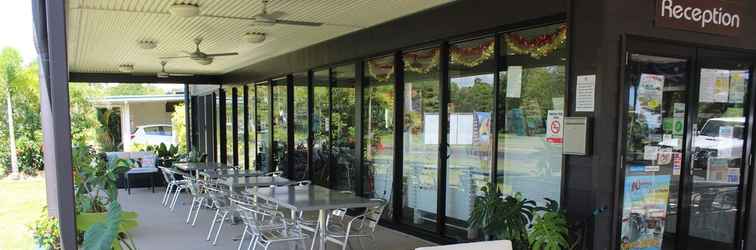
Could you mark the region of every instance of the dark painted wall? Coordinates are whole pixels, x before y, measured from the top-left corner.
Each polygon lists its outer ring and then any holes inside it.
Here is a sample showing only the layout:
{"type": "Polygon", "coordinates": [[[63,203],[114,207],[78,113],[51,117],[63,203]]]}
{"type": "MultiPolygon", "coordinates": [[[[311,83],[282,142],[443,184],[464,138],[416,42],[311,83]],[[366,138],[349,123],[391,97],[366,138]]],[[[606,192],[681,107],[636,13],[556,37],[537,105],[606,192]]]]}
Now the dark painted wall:
{"type": "Polygon", "coordinates": [[[392,51],[397,49],[436,41],[440,39],[482,31],[544,17],[553,16],[566,13],[567,5],[567,0],[537,0],[515,1],[477,0],[467,0],[448,4],[362,30],[258,63],[250,65],[230,73],[224,77],[225,82],[252,82],[278,76],[287,73],[302,72],[312,68],[392,51]]]}
{"type": "MultiPolygon", "coordinates": [[[[616,207],[621,180],[619,180],[618,145],[620,118],[620,90],[619,73],[621,69],[622,35],[628,34],[712,46],[718,46],[756,50],[756,21],[751,10],[742,20],[745,28],[740,37],[729,37],[653,27],[655,0],[628,1],[624,0],[497,1],[467,0],[439,7],[337,38],[239,69],[224,76],[224,82],[253,82],[293,72],[300,72],[317,67],[390,52],[396,49],[419,45],[474,32],[484,32],[518,23],[525,25],[546,18],[567,14],[570,30],[569,114],[575,116],[590,116],[593,121],[591,156],[566,156],[564,201],[570,221],[586,221],[589,227],[585,249],[614,249],[618,246],[615,239],[618,234],[620,210],[616,207]],[[597,74],[596,108],[594,113],[575,113],[573,101],[576,75],[597,74]],[[591,218],[592,212],[605,207],[606,211],[591,218]]],[[[746,8],[752,8],[753,3],[747,3],[746,8]]]]}

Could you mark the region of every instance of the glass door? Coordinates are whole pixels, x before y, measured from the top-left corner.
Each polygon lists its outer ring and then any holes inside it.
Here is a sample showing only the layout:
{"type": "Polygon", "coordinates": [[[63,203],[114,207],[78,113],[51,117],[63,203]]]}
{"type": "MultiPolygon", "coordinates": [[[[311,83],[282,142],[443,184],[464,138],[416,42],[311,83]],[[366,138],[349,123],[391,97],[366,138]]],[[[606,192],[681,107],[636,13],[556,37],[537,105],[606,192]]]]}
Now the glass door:
{"type": "Polygon", "coordinates": [[[620,243],[622,249],[736,249],[740,244],[744,194],[742,178],[747,175],[745,157],[750,136],[747,122],[750,106],[749,90],[753,61],[740,55],[732,56],[724,52],[705,51],[691,47],[673,46],[630,40],[624,74],[626,104],[625,109],[623,156],[623,183],[620,243]]]}
{"type": "Polygon", "coordinates": [[[739,219],[743,213],[740,205],[742,194],[742,179],[745,163],[745,144],[747,132],[747,113],[749,109],[748,86],[750,86],[752,64],[750,60],[730,57],[723,53],[700,51],[699,56],[697,74],[699,79],[697,105],[695,109],[694,129],[691,148],[692,160],[690,172],[690,199],[688,225],[688,233],[689,239],[687,249],[736,249],[739,219]]]}

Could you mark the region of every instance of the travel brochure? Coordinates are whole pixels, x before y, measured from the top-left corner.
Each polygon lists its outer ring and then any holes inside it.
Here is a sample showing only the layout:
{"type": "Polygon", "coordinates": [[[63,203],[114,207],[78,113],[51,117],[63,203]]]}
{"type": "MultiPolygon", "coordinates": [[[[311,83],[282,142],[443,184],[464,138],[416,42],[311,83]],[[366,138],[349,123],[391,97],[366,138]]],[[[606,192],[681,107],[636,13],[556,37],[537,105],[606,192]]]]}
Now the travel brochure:
{"type": "MultiPolygon", "coordinates": [[[[669,190],[671,179],[670,175],[639,175],[633,176],[629,174],[625,177],[621,237],[622,243],[621,248],[624,250],[657,250],[661,249],[665,224],[667,217],[667,207],[669,196],[669,190]]],[[[649,166],[633,165],[628,168],[629,172],[634,172],[638,171],[649,172],[649,166]]]]}

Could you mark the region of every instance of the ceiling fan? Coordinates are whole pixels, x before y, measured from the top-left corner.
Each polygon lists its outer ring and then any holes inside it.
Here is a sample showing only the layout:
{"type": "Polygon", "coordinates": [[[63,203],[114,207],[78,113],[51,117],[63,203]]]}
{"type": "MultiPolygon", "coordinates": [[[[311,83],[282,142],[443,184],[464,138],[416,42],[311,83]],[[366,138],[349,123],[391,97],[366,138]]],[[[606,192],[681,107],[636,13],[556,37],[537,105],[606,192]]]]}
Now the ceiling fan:
{"type": "Polygon", "coordinates": [[[166,60],[162,60],[160,63],[162,68],[160,72],[157,73],[157,77],[160,78],[176,77],[187,76],[193,76],[193,74],[185,73],[170,73],[166,72],[165,65],[166,67],[167,62],[166,60]]]}
{"type": "Polygon", "coordinates": [[[302,26],[321,26],[325,23],[315,22],[298,21],[279,19],[288,13],[282,11],[268,12],[268,4],[271,0],[262,0],[263,6],[262,11],[258,14],[248,19],[252,20],[254,25],[263,26],[271,26],[277,24],[293,25],[302,26]]]}
{"type": "Polygon", "coordinates": [[[202,37],[196,37],[194,41],[196,48],[194,52],[182,51],[183,53],[188,54],[186,56],[164,57],[160,57],[161,60],[175,59],[182,58],[189,58],[201,65],[208,65],[212,63],[215,57],[228,56],[238,55],[238,52],[221,53],[217,53],[209,54],[202,52],[199,47],[202,41],[202,37]]]}

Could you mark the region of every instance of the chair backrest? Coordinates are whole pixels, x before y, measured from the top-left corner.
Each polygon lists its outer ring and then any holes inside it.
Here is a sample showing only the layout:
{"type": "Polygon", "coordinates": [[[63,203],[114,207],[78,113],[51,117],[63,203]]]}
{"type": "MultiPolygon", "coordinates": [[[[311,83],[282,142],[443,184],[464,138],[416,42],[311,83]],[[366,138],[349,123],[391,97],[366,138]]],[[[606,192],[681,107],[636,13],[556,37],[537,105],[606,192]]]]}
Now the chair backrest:
{"type": "Polygon", "coordinates": [[[202,190],[204,187],[204,181],[198,179],[193,177],[186,177],[185,180],[187,180],[187,186],[189,189],[192,196],[196,196],[201,194],[202,190]]]}
{"type": "Polygon", "coordinates": [[[164,167],[157,167],[160,169],[164,179],[167,182],[165,183],[169,183],[175,180],[174,173],[171,169],[164,167]]]}
{"type": "Polygon", "coordinates": [[[258,231],[260,226],[271,227],[281,226],[285,228],[287,225],[284,219],[283,213],[277,210],[267,208],[255,205],[248,201],[240,197],[230,197],[229,200],[234,208],[247,226],[253,231],[258,231]]]}
{"type": "Polygon", "coordinates": [[[365,218],[361,226],[365,226],[365,222],[372,232],[374,232],[377,225],[388,203],[387,200],[381,199],[370,199],[379,203],[380,204],[372,207],[368,207],[365,212],[365,218]]]}

